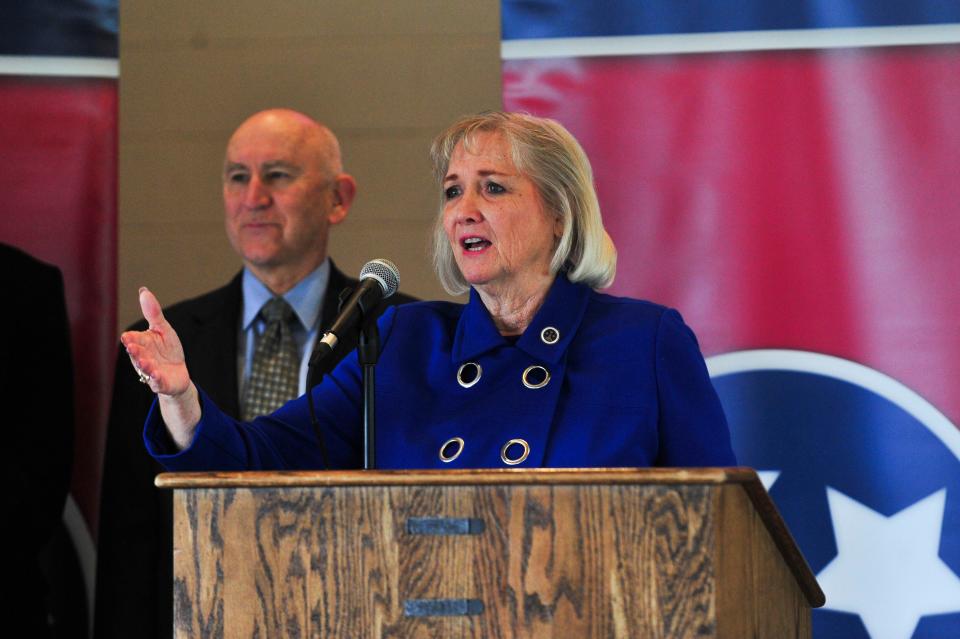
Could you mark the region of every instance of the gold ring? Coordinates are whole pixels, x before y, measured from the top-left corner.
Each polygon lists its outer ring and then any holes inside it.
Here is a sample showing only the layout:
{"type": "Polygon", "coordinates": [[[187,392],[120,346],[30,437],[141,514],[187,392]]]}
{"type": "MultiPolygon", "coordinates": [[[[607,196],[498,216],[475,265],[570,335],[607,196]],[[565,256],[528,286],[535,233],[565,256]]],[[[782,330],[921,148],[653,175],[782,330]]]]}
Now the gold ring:
{"type": "Polygon", "coordinates": [[[500,453],[502,462],[507,465],[516,465],[521,463],[526,460],[530,453],[530,445],[524,439],[518,438],[510,440],[503,445],[500,453]],[[520,456],[510,456],[510,449],[514,446],[520,446],[520,456]]]}
{"type": "Polygon", "coordinates": [[[545,367],[538,365],[534,365],[526,368],[522,375],[522,382],[524,386],[530,389],[537,389],[542,388],[548,384],[551,378],[549,372],[545,367]]]}
{"type": "Polygon", "coordinates": [[[464,448],[464,440],[459,437],[453,437],[448,440],[440,447],[439,456],[440,460],[445,463],[449,463],[459,457],[464,448]]]}
{"type": "Polygon", "coordinates": [[[476,384],[482,375],[482,368],[479,363],[471,362],[467,362],[459,367],[457,374],[458,383],[464,388],[469,388],[476,384]]]}

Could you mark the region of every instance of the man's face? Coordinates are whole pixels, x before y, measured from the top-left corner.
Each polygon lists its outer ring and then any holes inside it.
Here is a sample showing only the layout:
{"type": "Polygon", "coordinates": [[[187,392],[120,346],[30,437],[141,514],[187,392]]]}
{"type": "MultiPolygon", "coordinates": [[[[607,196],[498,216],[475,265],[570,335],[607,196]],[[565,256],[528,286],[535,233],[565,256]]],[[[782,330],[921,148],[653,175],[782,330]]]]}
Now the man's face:
{"type": "Polygon", "coordinates": [[[276,115],[251,118],[240,127],[230,140],[225,159],[223,185],[226,230],[231,243],[248,268],[268,284],[272,276],[297,282],[325,259],[329,226],[342,220],[347,211],[339,200],[335,175],[324,167],[323,138],[298,119],[276,115]]]}

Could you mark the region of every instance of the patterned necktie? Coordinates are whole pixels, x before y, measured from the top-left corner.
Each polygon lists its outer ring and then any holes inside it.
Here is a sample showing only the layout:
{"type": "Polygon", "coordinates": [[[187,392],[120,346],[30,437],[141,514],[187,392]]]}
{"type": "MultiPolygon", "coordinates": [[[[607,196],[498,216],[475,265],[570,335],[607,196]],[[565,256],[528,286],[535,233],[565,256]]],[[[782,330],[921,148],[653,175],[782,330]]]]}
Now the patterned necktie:
{"type": "Polygon", "coordinates": [[[294,311],[284,299],[277,297],[272,299],[263,306],[260,313],[266,324],[262,333],[257,339],[252,362],[250,378],[247,382],[242,403],[242,418],[248,421],[258,416],[270,413],[287,401],[297,396],[299,373],[299,355],[291,333],[290,323],[294,316],[294,311]]]}

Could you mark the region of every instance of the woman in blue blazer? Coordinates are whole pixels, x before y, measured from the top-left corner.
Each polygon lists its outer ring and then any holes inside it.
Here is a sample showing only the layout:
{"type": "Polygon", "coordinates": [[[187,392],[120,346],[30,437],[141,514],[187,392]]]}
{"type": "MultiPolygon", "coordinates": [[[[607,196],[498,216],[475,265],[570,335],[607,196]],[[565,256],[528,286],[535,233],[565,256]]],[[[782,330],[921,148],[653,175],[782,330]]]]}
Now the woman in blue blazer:
{"type": "MultiPolygon", "coordinates": [[[[471,292],[467,305],[426,301],[392,308],[378,321],[382,353],[377,366],[377,467],[382,468],[673,466],[734,466],[728,428],[695,338],[677,312],[652,303],[597,293],[613,281],[617,254],[602,224],[589,163],[577,141],[557,122],[525,115],[491,112],[461,119],[436,139],[431,152],[443,199],[434,237],[435,264],[442,284],[452,294],[471,292]]],[[[149,330],[124,333],[121,339],[141,377],[159,395],[143,433],[149,452],[171,470],[302,469],[324,466],[311,424],[306,396],[293,400],[270,415],[244,424],[225,416],[190,380],[176,336],[164,319],[154,295],[143,288],[140,299],[149,330]]],[[[332,468],[356,468],[362,465],[362,379],[356,352],[311,392],[332,468]]]]}

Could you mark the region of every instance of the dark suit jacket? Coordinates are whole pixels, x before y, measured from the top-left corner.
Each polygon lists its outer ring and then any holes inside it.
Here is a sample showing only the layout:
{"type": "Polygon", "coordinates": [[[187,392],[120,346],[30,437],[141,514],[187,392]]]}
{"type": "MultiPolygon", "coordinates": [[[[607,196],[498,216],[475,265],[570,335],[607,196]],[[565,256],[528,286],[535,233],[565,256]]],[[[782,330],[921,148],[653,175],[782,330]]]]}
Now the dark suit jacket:
{"type": "Polygon", "coordinates": [[[6,454],[1,469],[5,537],[8,541],[4,574],[12,589],[8,589],[0,608],[6,618],[16,620],[19,636],[48,637],[46,587],[37,556],[59,527],[70,480],[74,429],[73,369],[63,282],[59,269],[39,261],[17,249],[0,243],[0,283],[4,304],[0,319],[0,398],[4,407],[4,434],[6,454]]]}
{"type": "MultiPolygon", "coordinates": [[[[144,385],[139,383],[125,352],[119,349],[106,445],[100,512],[95,622],[94,636],[98,639],[111,637],[172,637],[172,496],[170,492],[157,490],[153,483],[155,475],[164,470],[146,452],[142,438],[143,424],[155,395],[144,385]]],[[[242,274],[238,274],[227,286],[174,305],[163,312],[180,337],[192,379],[229,415],[239,416],[237,357],[239,319],[242,307],[242,274]]],[[[339,292],[358,283],[332,266],[323,305],[321,326],[327,327],[336,318],[339,292]]],[[[336,355],[343,356],[355,347],[356,336],[347,337],[336,355]]],[[[399,293],[386,300],[387,305],[413,301],[411,297],[399,293]]],[[[132,326],[131,330],[145,330],[147,324],[142,321],[132,326]]]]}

